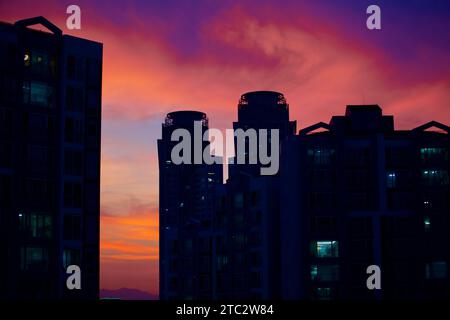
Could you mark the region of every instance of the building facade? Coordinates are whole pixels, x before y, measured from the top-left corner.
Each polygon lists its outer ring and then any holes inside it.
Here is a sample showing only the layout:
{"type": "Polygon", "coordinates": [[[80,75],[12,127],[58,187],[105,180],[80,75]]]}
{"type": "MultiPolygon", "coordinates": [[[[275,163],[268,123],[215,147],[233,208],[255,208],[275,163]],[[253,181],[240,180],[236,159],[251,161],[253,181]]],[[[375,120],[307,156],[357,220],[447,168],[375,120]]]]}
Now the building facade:
{"type": "Polygon", "coordinates": [[[2,260],[0,267],[0,297],[12,299],[98,298],[99,284],[100,155],[101,123],[102,44],[62,34],[61,30],[43,17],[38,17],[19,21],[14,24],[0,23],[0,244],[0,253],[2,260]],[[81,290],[68,290],[66,286],[66,268],[70,265],[78,265],[82,272],[81,290]],[[47,31],[39,31],[29,27],[39,25],[47,31]]]}
{"type": "Polygon", "coordinates": [[[384,116],[379,106],[368,106],[347,106],[345,116],[333,116],[329,124],[320,123],[301,130],[298,135],[290,137],[283,146],[281,172],[281,215],[282,297],[288,299],[404,299],[448,298],[450,285],[448,267],[450,262],[449,171],[449,127],[433,121],[412,130],[395,130],[393,116],[384,116]],[[381,271],[381,290],[367,290],[366,281],[369,276],[366,272],[369,265],[378,265],[381,271]]]}

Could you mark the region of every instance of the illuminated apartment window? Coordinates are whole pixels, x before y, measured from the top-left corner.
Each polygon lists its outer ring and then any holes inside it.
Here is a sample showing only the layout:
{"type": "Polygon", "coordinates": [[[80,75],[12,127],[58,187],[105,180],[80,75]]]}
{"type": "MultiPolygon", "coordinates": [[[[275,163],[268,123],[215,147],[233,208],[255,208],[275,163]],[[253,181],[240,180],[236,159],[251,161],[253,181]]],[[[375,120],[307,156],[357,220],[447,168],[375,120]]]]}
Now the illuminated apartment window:
{"type": "Polygon", "coordinates": [[[396,173],[394,172],[388,172],[387,175],[387,179],[386,184],[387,182],[387,188],[392,188],[396,187],[396,173]]]}
{"type": "Polygon", "coordinates": [[[338,281],[339,279],[339,265],[335,264],[322,264],[316,265],[318,264],[314,265],[311,265],[311,280],[316,281],[325,281],[323,282],[332,281],[338,281]]]}
{"type": "Polygon", "coordinates": [[[23,84],[23,102],[26,103],[32,104],[49,107],[52,107],[54,102],[54,93],[53,88],[44,83],[40,82],[35,82],[25,81],[23,84]]]}
{"type": "Polygon", "coordinates": [[[38,247],[21,247],[21,270],[44,271],[48,269],[48,252],[46,248],[38,247]]]}
{"type": "Polygon", "coordinates": [[[333,298],[333,288],[326,287],[324,288],[315,288],[315,294],[318,300],[329,300],[333,298]]]}
{"type": "Polygon", "coordinates": [[[19,213],[18,218],[19,216],[19,222],[20,230],[30,237],[37,238],[46,238],[48,239],[52,237],[52,217],[44,214],[38,214],[34,213],[28,214],[19,213]]]}
{"type": "Polygon", "coordinates": [[[76,249],[64,249],[63,252],[63,265],[66,270],[68,266],[73,265],[79,265],[80,263],[80,250],[76,249]]]}
{"type": "Polygon", "coordinates": [[[228,256],[224,255],[220,255],[218,256],[217,257],[217,270],[219,270],[219,271],[225,268],[228,263],[228,256]]]}
{"type": "Polygon", "coordinates": [[[333,241],[312,241],[311,244],[311,251],[312,255],[318,258],[330,258],[337,257],[339,256],[338,247],[338,241],[337,241],[331,240],[333,241]]]}
{"type": "Polygon", "coordinates": [[[430,217],[425,217],[424,220],[424,228],[426,232],[429,232],[431,229],[431,222],[430,217]]]}
{"type": "Polygon", "coordinates": [[[426,279],[445,279],[447,276],[447,263],[443,261],[436,261],[438,262],[434,262],[428,263],[426,265],[426,279]]]}
{"type": "Polygon", "coordinates": [[[449,184],[448,173],[446,170],[423,170],[422,173],[422,179],[425,185],[432,186],[445,186],[449,184]]]}
{"type": "Polygon", "coordinates": [[[420,154],[422,163],[427,163],[433,160],[448,160],[448,153],[446,149],[447,148],[437,147],[425,147],[420,149],[420,154]]]}
{"type": "Polygon", "coordinates": [[[24,66],[26,67],[30,67],[31,65],[31,53],[29,49],[26,49],[24,55],[24,66]]]}

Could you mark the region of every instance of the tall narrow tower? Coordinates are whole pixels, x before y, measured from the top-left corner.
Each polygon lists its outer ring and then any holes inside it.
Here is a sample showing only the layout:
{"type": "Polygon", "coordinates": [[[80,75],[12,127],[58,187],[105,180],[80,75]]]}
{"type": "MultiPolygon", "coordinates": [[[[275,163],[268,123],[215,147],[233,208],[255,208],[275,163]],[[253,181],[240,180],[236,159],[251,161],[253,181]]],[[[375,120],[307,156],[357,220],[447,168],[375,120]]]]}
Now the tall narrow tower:
{"type": "MultiPolygon", "coordinates": [[[[174,164],[171,157],[172,149],[179,141],[171,141],[172,133],[177,129],[183,129],[189,131],[191,138],[191,158],[194,158],[194,122],[200,122],[202,135],[208,128],[208,119],[205,113],[194,111],[176,111],[168,114],[162,126],[162,137],[158,142],[159,167],[160,179],[159,183],[160,201],[159,205],[160,241],[160,299],[176,299],[207,298],[211,296],[211,268],[202,269],[201,265],[210,265],[212,257],[211,239],[212,231],[212,214],[214,185],[222,182],[222,165],[192,164],[174,164]]],[[[202,150],[207,146],[208,142],[203,142],[202,150]]]]}

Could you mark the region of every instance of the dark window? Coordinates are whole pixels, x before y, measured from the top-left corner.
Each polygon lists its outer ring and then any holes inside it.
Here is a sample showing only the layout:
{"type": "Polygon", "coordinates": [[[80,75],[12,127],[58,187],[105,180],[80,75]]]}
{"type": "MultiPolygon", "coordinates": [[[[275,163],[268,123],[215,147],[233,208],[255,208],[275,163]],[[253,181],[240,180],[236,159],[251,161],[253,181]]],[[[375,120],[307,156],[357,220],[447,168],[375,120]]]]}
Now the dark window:
{"type": "Polygon", "coordinates": [[[317,147],[313,149],[309,149],[307,153],[309,159],[312,164],[317,165],[329,165],[333,162],[335,154],[335,150],[330,148],[322,147],[317,147]]]}
{"type": "Polygon", "coordinates": [[[27,183],[27,195],[29,200],[35,202],[35,201],[39,201],[39,202],[48,200],[48,198],[50,194],[49,185],[47,181],[45,180],[28,180],[27,183]]]}
{"type": "Polygon", "coordinates": [[[21,270],[43,271],[48,269],[48,252],[47,248],[39,247],[21,247],[21,270]]]}
{"type": "Polygon", "coordinates": [[[82,206],[82,187],[81,183],[66,182],[64,185],[64,204],[66,207],[79,208],[82,206]]]}
{"type": "Polygon", "coordinates": [[[71,86],[67,86],[66,91],[66,106],[69,111],[82,111],[83,109],[83,104],[84,106],[83,99],[84,93],[82,89],[77,87],[71,86]]]}
{"type": "Polygon", "coordinates": [[[64,218],[64,240],[74,241],[82,239],[81,238],[81,217],[76,215],[65,215],[64,218]]]}
{"type": "Polygon", "coordinates": [[[83,156],[82,151],[76,150],[71,150],[67,149],[66,148],[64,158],[65,156],[65,173],[69,175],[79,176],[82,175],[83,167],[83,156]]]}
{"type": "Polygon", "coordinates": [[[9,167],[11,164],[12,153],[10,152],[12,151],[11,144],[7,143],[0,143],[0,167],[9,167]]]}
{"type": "Polygon", "coordinates": [[[81,143],[82,141],[82,133],[83,129],[82,126],[82,122],[80,119],[68,118],[67,117],[65,124],[65,134],[66,142],[73,143],[81,143]]]}
{"type": "Polygon", "coordinates": [[[70,55],[70,56],[67,57],[67,74],[68,78],[73,79],[75,79],[76,75],[76,59],[75,57],[70,55]]]}
{"type": "Polygon", "coordinates": [[[426,279],[445,279],[447,276],[447,263],[443,261],[436,261],[438,262],[434,262],[428,263],[426,265],[426,279]]]}

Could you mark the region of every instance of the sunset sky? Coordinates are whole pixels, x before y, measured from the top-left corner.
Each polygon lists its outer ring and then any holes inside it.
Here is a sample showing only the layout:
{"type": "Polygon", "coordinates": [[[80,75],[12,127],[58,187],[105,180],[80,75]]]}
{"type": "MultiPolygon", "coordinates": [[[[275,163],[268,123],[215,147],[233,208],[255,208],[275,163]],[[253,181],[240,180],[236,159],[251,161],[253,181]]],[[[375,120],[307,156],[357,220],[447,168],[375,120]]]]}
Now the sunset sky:
{"type": "Polygon", "coordinates": [[[301,128],[343,113],[347,104],[380,104],[385,114],[395,114],[396,128],[409,129],[432,120],[450,124],[450,2],[444,1],[321,1],[240,0],[88,1],[12,1],[0,0],[0,20],[9,22],[40,15],[44,16],[68,34],[101,42],[104,46],[103,67],[103,91],[101,225],[101,287],[107,289],[127,287],[158,294],[158,177],[156,140],[160,137],[161,125],[167,112],[183,109],[199,110],[207,113],[212,127],[230,128],[237,115],[237,102],[242,93],[255,90],[274,90],[284,93],[289,104],[291,119],[296,120],[301,128]],[[81,30],[69,30],[65,27],[66,9],[71,3],[81,6],[81,30]],[[366,27],[366,8],[372,4],[380,5],[382,29],[370,31],[366,27]]]}

